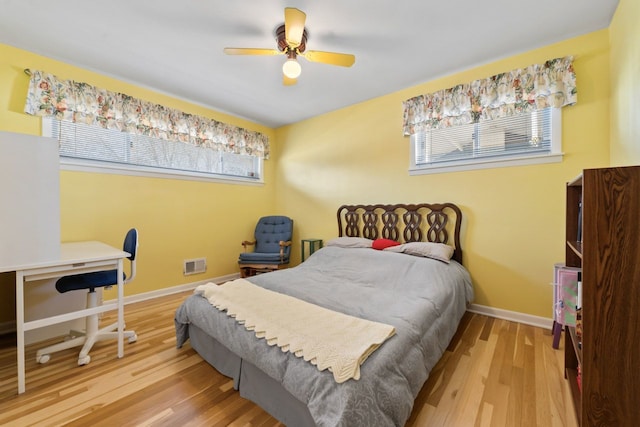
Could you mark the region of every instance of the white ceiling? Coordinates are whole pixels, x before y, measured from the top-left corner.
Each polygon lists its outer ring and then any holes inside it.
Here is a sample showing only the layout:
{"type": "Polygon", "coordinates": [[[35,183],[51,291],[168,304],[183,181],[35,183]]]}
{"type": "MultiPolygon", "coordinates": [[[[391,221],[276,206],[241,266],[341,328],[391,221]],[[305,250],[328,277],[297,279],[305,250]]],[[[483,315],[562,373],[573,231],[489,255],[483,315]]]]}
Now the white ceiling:
{"type": "Polygon", "coordinates": [[[272,127],[278,127],[413,86],[442,76],[609,26],[619,0],[533,0],[528,2],[513,0],[325,0],[321,1],[213,0],[0,0],[0,42],[107,75],[272,127]],[[302,73],[296,86],[283,86],[281,70],[284,56],[226,56],[223,47],[276,48],[274,29],[284,23],[284,7],[295,7],[307,13],[306,27],[309,33],[307,49],[355,54],[357,60],[352,68],[345,68],[301,60],[302,73]]]}

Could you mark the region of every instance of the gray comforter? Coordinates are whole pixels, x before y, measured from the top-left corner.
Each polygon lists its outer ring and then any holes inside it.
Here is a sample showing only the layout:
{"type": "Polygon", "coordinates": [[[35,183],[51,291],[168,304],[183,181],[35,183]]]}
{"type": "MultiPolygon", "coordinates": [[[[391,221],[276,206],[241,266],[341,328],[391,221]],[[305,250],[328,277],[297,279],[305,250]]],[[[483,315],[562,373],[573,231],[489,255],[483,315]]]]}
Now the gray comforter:
{"type": "Polygon", "coordinates": [[[454,261],[449,264],[411,255],[359,248],[324,247],[297,267],[252,277],[250,281],[263,287],[299,298],[333,310],[394,326],[397,332],[364,362],[361,368],[361,379],[336,384],[330,371],[319,372],[315,366],[260,340],[225,314],[212,307],[207,300],[198,295],[190,296],[176,311],[176,330],[178,348],[188,339],[188,324],[193,323],[219,341],[232,351],[253,364],[282,384],[285,389],[305,403],[318,426],[403,426],[410,415],[414,400],[432,369],[443,353],[455,332],[468,303],[474,297],[469,275],[466,269],[454,261]]]}

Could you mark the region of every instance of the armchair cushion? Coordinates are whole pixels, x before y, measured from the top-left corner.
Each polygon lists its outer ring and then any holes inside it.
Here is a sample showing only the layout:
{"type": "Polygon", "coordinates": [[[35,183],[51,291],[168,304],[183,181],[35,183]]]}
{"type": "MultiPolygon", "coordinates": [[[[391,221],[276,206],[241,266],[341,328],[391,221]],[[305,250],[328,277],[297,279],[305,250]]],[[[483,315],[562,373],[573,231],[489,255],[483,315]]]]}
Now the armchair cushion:
{"type": "MultiPolygon", "coordinates": [[[[280,264],[281,260],[279,251],[275,253],[263,253],[253,252],[241,253],[239,259],[239,263],[262,264],[280,264]]],[[[288,262],[288,258],[285,258],[284,263],[288,262]]]]}

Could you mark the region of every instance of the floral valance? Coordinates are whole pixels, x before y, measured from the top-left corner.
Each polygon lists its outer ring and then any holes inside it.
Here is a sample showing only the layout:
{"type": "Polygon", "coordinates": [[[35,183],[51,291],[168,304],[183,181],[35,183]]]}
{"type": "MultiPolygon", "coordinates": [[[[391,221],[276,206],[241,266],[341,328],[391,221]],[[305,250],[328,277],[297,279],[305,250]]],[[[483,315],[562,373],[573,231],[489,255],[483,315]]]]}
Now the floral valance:
{"type": "Polygon", "coordinates": [[[68,80],[60,80],[53,75],[40,71],[31,71],[31,78],[24,111],[32,115],[53,117],[58,119],[100,126],[106,128],[178,142],[187,143],[220,151],[259,156],[265,158],[269,158],[269,141],[266,135],[203,117],[194,115],[135,98],[128,95],[97,88],[85,83],[68,80]]]}
{"type": "Polygon", "coordinates": [[[428,130],[441,128],[493,119],[549,107],[558,108],[576,103],[577,99],[575,72],[572,65],[573,57],[568,57],[552,59],[542,64],[537,64],[503,73],[487,78],[459,85],[433,93],[414,97],[404,102],[403,132],[405,136],[428,130]]]}

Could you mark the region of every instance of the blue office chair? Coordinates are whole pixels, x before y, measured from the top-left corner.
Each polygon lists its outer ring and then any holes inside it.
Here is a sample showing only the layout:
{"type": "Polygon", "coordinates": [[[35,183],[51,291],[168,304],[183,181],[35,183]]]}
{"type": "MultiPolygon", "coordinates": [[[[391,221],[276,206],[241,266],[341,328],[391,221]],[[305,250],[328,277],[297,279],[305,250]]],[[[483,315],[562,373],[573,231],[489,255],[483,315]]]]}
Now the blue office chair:
{"type": "MultiPolygon", "coordinates": [[[[48,362],[52,353],[82,345],[78,360],[78,365],[84,365],[90,362],[89,352],[96,341],[107,339],[114,339],[118,338],[117,329],[117,323],[98,329],[99,321],[98,313],[86,317],[86,330],[82,332],[76,331],[71,331],[69,340],[38,350],[36,356],[37,362],[42,363],[48,362]]],[[[56,289],[61,293],[77,290],[88,290],[87,297],[87,308],[97,307],[98,303],[96,288],[109,288],[117,283],[117,270],[110,270],[65,276],[56,281],[56,289]]],[[[138,246],[138,232],[134,227],[126,235],[123,246],[123,250],[129,253],[130,267],[130,277],[124,276],[122,281],[126,284],[133,280],[136,274],[136,257],[138,246]]],[[[124,335],[131,344],[137,340],[137,336],[134,331],[124,331],[124,335]]]]}
{"type": "Polygon", "coordinates": [[[244,252],[240,254],[238,262],[239,264],[241,277],[248,277],[260,273],[272,271],[287,267],[289,263],[293,226],[293,220],[285,216],[266,216],[259,219],[255,229],[254,237],[255,241],[243,241],[244,252]],[[248,246],[255,246],[254,251],[250,252],[246,251],[248,246]]]}

